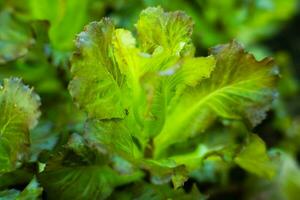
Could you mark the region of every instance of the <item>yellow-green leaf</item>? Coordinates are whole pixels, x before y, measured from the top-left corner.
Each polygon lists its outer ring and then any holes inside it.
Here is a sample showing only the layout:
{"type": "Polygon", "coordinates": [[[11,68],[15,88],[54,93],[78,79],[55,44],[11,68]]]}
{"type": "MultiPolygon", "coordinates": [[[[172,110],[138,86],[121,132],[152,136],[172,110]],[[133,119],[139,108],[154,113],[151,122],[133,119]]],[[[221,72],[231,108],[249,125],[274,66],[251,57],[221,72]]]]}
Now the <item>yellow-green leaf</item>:
{"type": "Polygon", "coordinates": [[[266,147],[264,141],[254,134],[250,134],[249,140],[245,147],[241,150],[235,158],[234,160],[239,166],[248,171],[262,177],[271,178],[275,175],[275,167],[268,156],[266,151],[266,147]]]}
{"type": "Polygon", "coordinates": [[[0,85],[0,109],[1,113],[0,120],[0,172],[7,172],[15,169],[18,165],[24,158],[26,156],[29,145],[29,130],[33,128],[37,123],[38,118],[40,115],[39,107],[40,105],[40,99],[38,95],[33,92],[33,90],[23,84],[20,79],[14,78],[5,79],[3,85],[0,85]]]}

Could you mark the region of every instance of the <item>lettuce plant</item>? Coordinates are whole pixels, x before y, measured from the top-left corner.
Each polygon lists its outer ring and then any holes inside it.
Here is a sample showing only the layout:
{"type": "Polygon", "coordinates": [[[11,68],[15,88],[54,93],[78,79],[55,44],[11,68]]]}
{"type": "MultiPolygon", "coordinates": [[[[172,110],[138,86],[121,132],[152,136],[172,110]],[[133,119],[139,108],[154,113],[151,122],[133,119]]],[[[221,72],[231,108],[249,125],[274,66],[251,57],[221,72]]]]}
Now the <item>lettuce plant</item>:
{"type": "MultiPolygon", "coordinates": [[[[112,194],[115,187],[134,182],[131,190],[137,190],[139,183],[143,182],[140,199],[149,199],[152,193],[148,191],[161,188],[161,193],[156,197],[161,200],[164,196],[192,199],[199,195],[194,189],[190,198],[180,189],[173,192],[165,185],[155,186],[150,184],[162,184],[171,182],[176,189],[182,186],[194,171],[201,170],[206,160],[225,162],[229,166],[236,164],[248,171],[262,177],[271,178],[274,174],[275,167],[267,154],[264,142],[251,130],[264,119],[276,94],[275,86],[278,71],[272,59],[268,57],[258,62],[252,54],[246,53],[240,43],[235,41],[211,48],[209,55],[205,57],[195,56],[195,49],[191,37],[193,29],[193,20],[182,11],[165,12],[159,7],[151,7],[142,11],[136,24],[136,33],[115,27],[111,19],[105,18],[98,22],[92,22],[85,27],[84,31],[78,34],[76,41],[76,50],[71,60],[71,73],[72,79],[69,85],[69,91],[75,103],[86,115],[83,135],[75,132],[64,145],[53,151],[51,156],[36,161],[39,167],[33,179],[23,192],[8,190],[0,194],[16,196],[20,199],[22,195],[32,195],[25,198],[35,199],[42,192],[37,181],[46,192],[49,199],[122,199],[117,193],[112,194]],[[231,127],[238,124],[239,135],[243,135],[243,142],[234,140],[213,147],[200,136],[211,133],[211,127],[217,123],[223,124],[221,134],[231,133],[231,127]],[[148,184],[144,183],[149,176],[148,184]]],[[[29,131],[36,125],[40,112],[38,108],[40,104],[38,96],[18,79],[5,79],[0,89],[0,106],[2,113],[0,117],[0,175],[10,176],[27,161],[30,154],[30,142],[29,131]]]]}
{"type": "MultiPolygon", "coordinates": [[[[206,149],[200,150],[195,147],[194,152],[180,153],[172,153],[174,149],[183,144],[188,145],[189,138],[196,138],[204,132],[217,120],[223,119],[238,120],[242,122],[247,126],[249,131],[264,119],[273,99],[276,95],[274,87],[278,71],[271,58],[266,58],[258,62],[251,54],[244,51],[241,45],[235,41],[212,48],[208,57],[197,57],[191,38],[193,23],[192,19],[182,12],[165,12],[160,8],[148,8],[142,12],[136,24],[137,40],[130,31],[115,27],[110,19],[105,18],[98,22],[93,22],[86,26],[84,31],[79,34],[76,41],[77,50],[73,55],[71,72],[73,78],[69,86],[72,97],[78,106],[87,113],[86,131],[85,136],[89,140],[105,149],[109,154],[118,155],[138,168],[147,170],[156,178],[167,181],[172,179],[176,187],[182,185],[188,173],[201,165],[211,152],[222,151],[221,149],[206,149]]],[[[259,137],[253,134],[249,134],[248,145],[239,151],[235,148],[232,160],[245,169],[260,175],[272,176],[272,166],[266,153],[265,145],[259,137]]]]}

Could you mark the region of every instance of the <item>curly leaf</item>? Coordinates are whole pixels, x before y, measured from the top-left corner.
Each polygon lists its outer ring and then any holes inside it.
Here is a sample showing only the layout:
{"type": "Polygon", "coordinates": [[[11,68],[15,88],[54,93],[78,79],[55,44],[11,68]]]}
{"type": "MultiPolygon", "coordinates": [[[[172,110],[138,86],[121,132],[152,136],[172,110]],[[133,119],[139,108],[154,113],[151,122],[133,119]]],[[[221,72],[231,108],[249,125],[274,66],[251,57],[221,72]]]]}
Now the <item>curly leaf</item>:
{"type": "Polygon", "coordinates": [[[3,85],[4,86],[0,85],[0,108],[1,112],[0,121],[0,173],[10,171],[16,168],[19,161],[21,161],[26,154],[29,144],[29,130],[33,128],[37,123],[38,118],[40,115],[39,107],[40,105],[40,99],[38,95],[34,93],[28,86],[23,85],[20,79],[14,78],[9,79],[5,79],[3,85]]]}
{"type": "Polygon", "coordinates": [[[277,77],[278,71],[271,59],[267,58],[261,61],[256,61],[253,55],[246,53],[243,49],[237,42],[234,41],[229,44],[218,46],[211,50],[216,60],[216,66],[210,77],[202,81],[194,87],[190,87],[185,90],[181,98],[176,106],[170,113],[162,131],[154,140],[158,155],[161,148],[165,148],[171,144],[181,141],[183,137],[185,138],[193,136],[197,132],[204,131],[213,119],[217,116],[232,119],[242,119],[254,126],[261,122],[266,116],[266,112],[270,107],[272,101],[276,93],[274,88],[277,77]]]}
{"type": "Polygon", "coordinates": [[[80,33],[77,38],[76,43],[78,51],[74,55],[72,61],[72,66],[71,71],[73,79],[70,83],[69,88],[71,95],[81,108],[85,110],[88,113],[89,117],[101,119],[114,118],[123,118],[125,114],[125,109],[122,102],[122,93],[124,89],[124,77],[121,73],[114,60],[112,53],[112,38],[114,30],[114,27],[112,23],[109,19],[103,19],[102,21],[90,23],[85,29],[85,31],[80,33]]]}
{"type": "Polygon", "coordinates": [[[173,52],[179,53],[185,47],[191,45],[191,36],[193,28],[193,22],[191,18],[184,13],[179,11],[171,12],[164,12],[162,8],[158,7],[151,7],[146,9],[141,12],[140,17],[136,25],[138,33],[139,39],[141,42],[141,49],[145,52],[152,52],[158,47],[162,47],[173,52]]]}

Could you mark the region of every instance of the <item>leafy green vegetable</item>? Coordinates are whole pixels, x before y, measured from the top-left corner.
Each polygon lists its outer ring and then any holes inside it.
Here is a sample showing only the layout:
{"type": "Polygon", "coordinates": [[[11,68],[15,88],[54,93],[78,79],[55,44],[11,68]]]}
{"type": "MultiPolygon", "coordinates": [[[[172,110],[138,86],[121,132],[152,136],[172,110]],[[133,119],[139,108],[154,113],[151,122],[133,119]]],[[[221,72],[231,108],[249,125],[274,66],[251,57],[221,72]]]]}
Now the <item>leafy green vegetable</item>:
{"type": "Polygon", "coordinates": [[[38,95],[34,93],[32,89],[22,84],[20,79],[14,78],[9,79],[5,79],[3,85],[0,86],[0,108],[1,112],[0,121],[0,173],[7,172],[15,169],[26,156],[27,156],[29,144],[29,130],[33,128],[37,123],[38,118],[40,114],[39,109],[40,103],[40,99],[38,95]]]}
{"type": "MultiPolygon", "coordinates": [[[[265,113],[270,107],[271,102],[276,95],[275,87],[278,71],[272,60],[268,58],[258,62],[251,54],[246,53],[238,43],[234,41],[228,44],[217,46],[212,49],[212,55],[205,57],[194,57],[194,48],[191,41],[192,23],[191,19],[182,12],[165,12],[160,8],[151,7],[142,12],[136,26],[138,35],[138,41],[134,38],[130,31],[115,28],[111,20],[105,18],[99,22],[93,22],[86,26],[85,30],[78,35],[76,42],[77,50],[73,55],[71,71],[73,78],[69,86],[70,92],[76,103],[89,115],[85,137],[97,145],[103,145],[108,152],[118,154],[135,165],[150,171],[154,177],[164,182],[172,179],[175,187],[179,187],[186,179],[188,173],[184,167],[185,163],[174,160],[168,154],[168,150],[171,145],[182,143],[204,131],[219,117],[234,120],[241,120],[253,127],[260,123],[265,117],[265,113]]],[[[200,155],[199,160],[205,158],[209,151],[200,155]]],[[[259,143],[252,144],[261,148],[259,143]]],[[[255,157],[266,152],[259,152],[255,157]]]]}
{"type": "MultiPolygon", "coordinates": [[[[263,57],[271,54],[269,47],[274,50],[289,43],[268,37],[277,32],[296,11],[296,0],[240,1],[236,0],[220,1],[149,0],[145,1],[103,0],[74,1],[70,0],[30,0],[26,3],[0,0],[0,73],[0,78],[5,80],[0,88],[0,199],[151,199],[155,200],[170,199],[297,199],[297,192],[300,188],[298,159],[299,155],[299,106],[296,73],[291,69],[292,59],[284,52],[273,52],[279,66],[283,66],[282,78],[279,82],[279,99],[276,88],[278,70],[272,59],[263,57]],[[40,109],[40,101],[36,94],[16,78],[4,79],[11,76],[22,78],[26,84],[32,85],[41,96],[43,103],[40,109]],[[208,46],[226,42],[234,38],[239,39],[210,48],[208,55],[204,52],[208,46]],[[101,18],[105,15],[109,17],[82,27],[88,21],[101,18]],[[39,109],[44,113],[38,125],[39,109]],[[161,4],[168,12],[159,7],[146,7],[161,4]],[[74,48],[74,53],[69,62],[69,56],[74,48]],[[279,153],[277,148],[286,151],[279,153]],[[239,42],[245,44],[245,49],[239,42]],[[259,43],[263,39],[269,40],[259,43]]],[[[291,25],[287,25],[287,29],[282,34],[288,32],[291,25]]]]}

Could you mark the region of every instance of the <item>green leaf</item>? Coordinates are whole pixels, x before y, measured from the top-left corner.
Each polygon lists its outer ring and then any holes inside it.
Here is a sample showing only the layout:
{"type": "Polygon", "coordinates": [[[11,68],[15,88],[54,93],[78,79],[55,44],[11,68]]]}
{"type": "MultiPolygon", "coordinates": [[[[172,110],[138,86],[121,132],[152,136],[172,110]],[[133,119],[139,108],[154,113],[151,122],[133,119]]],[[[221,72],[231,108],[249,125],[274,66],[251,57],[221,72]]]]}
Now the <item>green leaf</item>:
{"type": "Polygon", "coordinates": [[[27,54],[28,52],[28,48],[32,45],[34,41],[33,38],[32,33],[29,26],[13,14],[11,10],[3,10],[0,14],[0,64],[6,63],[6,62],[14,60],[23,56],[27,54]]]}
{"type": "Polygon", "coordinates": [[[5,79],[3,85],[4,86],[0,85],[0,108],[1,112],[0,121],[0,172],[6,172],[10,171],[14,169],[18,166],[19,162],[23,160],[26,155],[28,151],[29,143],[29,130],[33,128],[37,123],[38,118],[40,115],[39,107],[40,105],[40,99],[38,95],[34,93],[32,89],[27,86],[23,85],[20,79],[16,78],[12,78],[10,79],[5,79]]]}
{"type": "Polygon", "coordinates": [[[85,31],[80,33],[76,41],[78,50],[74,55],[72,61],[72,66],[71,71],[73,79],[70,83],[69,88],[71,95],[81,108],[85,110],[91,118],[105,119],[116,118],[123,118],[125,114],[125,109],[123,104],[121,95],[124,89],[124,78],[114,60],[112,53],[112,44],[111,44],[114,28],[112,22],[108,19],[104,19],[99,22],[92,22],[86,27],[85,31]]]}
{"type": "Polygon", "coordinates": [[[30,14],[32,19],[39,20],[49,20],[51,26],[49,34],[51,42],[55,49],[62,50],[72,50],[73,46],[74,35],[80,31],[83,27],[87,19],[87,9],[88,1],[80,1],[66,0],[62,1],[58,0],[43,0],[42,2],[38,0],[30,0],[29,3],[30,14]]]}
{"type": "Polygon", "coordinates": [[[70,140],[63,151],[53,156],[48,162],[45,170],[38,177],[41,184],[45,190],[46,194],[49,199],[57,199],[61,200],[68,199],[73,199],[77,200],[86,199],[105,199],[113,192],[113,188],[139,179],[143,176],[141,172],[134,172],[130,174],[122,174],[108,166],[108,158],[99,152],[95,147],[91,147],[86,144],[84,139],[78,135],[73,134],[70,140]]]}
{"type": "Polygon", "coordinates": [[[266,147],[265,144],[262,139],[260,139],[257,135],[253,134],[251,134],[249,138],[249,140],[245,147],[241,150],[235,158],[234,161],[241,167],[246,170],[259,176],[265,177],[270,179],[271,178],[275,175],[275,167],[268,156],[266,151],[266,147]]]}
{"type": "Polygon", "coordinates": [[[53,169],[48,169],[41,175],[40,180],[42,184],[45,189],[47,196],[50,200],[53,199],[74,199],[78,200],[85,199],[104,199],[108,197],[112,192],[114,187],[122,184],[131,178],[131,177],[126,178],[121,176],[116,172],[107,166],[83,166],[81,167],[64,167],[53,169]]]}
{"type": "Polygon", "coordinates": [[[157,47],[161,47],[169,51],[179,54],[183,48],[190,48],[191,42],[191,36],[193,28],[193,23],[192,19],[183,12],[178,11],[172,12],[164,12],[163,8],[157,7],[149,7],[141,12],[139,19],[136,25],[139,39],[141,43],[141,47],[142,51],[152,53],[157,47]]]}
{"type": "Polygon", "coordinates": [[[177,105],[170,111],[163,129],[159,135],[153,140],[156,148],[156,155],[160,154],[160,150],[165,148],[174,143],[179,142],[184,138],[190,137],[194,135],[198,132],[204,131],[211,122],[217,116],[225,118],[242,120],[254,126],[261,122],[266,116],[266,112],[270,107],[272,100],[276,93],[274,87],[278,72],[272,60],[268,58],[261,61],[256,61],[253,55],[246,53],[243,49],[235,40],[229,44],[218,46],[211,50],[216,60],[216,66],[210,78],[204,80],[194,87],[190,87],[185,90],[177,105]]]}

